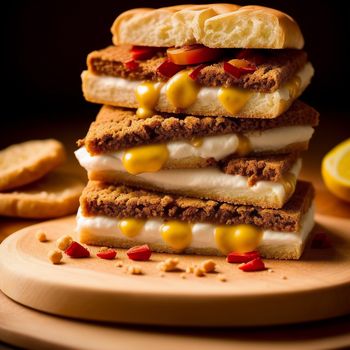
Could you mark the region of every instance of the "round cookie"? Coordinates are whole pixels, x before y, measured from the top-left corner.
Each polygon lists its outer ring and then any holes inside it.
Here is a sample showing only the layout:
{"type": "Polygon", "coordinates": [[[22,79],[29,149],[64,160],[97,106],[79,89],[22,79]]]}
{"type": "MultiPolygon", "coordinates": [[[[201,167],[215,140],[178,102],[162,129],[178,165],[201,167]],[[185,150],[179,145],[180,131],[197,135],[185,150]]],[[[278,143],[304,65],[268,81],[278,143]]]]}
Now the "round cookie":
{"type": "Polygon", "coordinates": [[[70,173],[62,172],[54,172],[31,184],[24,186],[20,190],[11,192],[0,193],[0,215],[15,217],[30,218],[49,218],[67,215],[75,212],[79,205],[79,198],[84,186],[83,181],[78,177],[70,173]]]}
{"type": "Polygon", "coordinates": [[[33,140],[10,146],[0,151],[0,191],[7,191],[30,183],[39,179],[52,170],[63,163],[66,158],[65,152],[63,144],[56,140],[52,139],[47,139],[45,140],[33,140]]]}

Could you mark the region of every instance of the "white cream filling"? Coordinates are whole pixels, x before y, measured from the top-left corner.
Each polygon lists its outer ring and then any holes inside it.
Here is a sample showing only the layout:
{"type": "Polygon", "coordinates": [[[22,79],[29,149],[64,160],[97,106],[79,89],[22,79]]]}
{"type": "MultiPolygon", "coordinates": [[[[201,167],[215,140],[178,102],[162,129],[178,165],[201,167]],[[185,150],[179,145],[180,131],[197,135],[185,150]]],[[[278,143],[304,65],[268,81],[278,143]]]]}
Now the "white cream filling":
{"type": "MultiPolygon", "coordinates": [[[[162,239],[160,232],[160,227],[165,222],[161,219],[148,219],[138,235],[132,238],[124,236],[120,230],[118,225],[119,219],[104,216],[84,217],[79,209],[77,216],[77,231],[88,230],[96,235],[109,237],[123,238],[127,240],[153,244],[167,245],[162,239]]],[[[268,230],[263,230],[262,238],[258,247],[267,246],[300,246],[304,244],[306,239],[314,224],[314,204],[305,214],[302,220],[300,230],[296,232],[285,232],[268,230]]],[[[208,223],[192,223],[192,240],[189,247],[196,248],[217,248],[215,240],[215,231],[216,225],[208,223]]]]}
{"type": "MultiPolygon", "coordinates": [[[[136,80],[131,80],[115,77],[96,75],[87,70],[82,73],[83,86],[87,98],[102,100],[110,103],[115,102],[122,106],[138,106],[135,93],[136,87],[142,83],[142,81],[136,80]]],[[[253,110],[265,113],[270,109],[275,109],[278,104],[283,100],[289,100],[290,96],[290,92],[286,84],[275,91],[270,93],[256,92],[252,92],[248,101],[241,111],[242,113],[253,110]]],[[[227,115],[227,112],[221,104],[217,97],[220,87],[201,87],[198,94],[195,102],[190,107],[186,108],[186,112],[196,114],[197,111],[203,111],[207,110],[211,111],[215,110],[218,115],[227,115]]],[[[311,63],[306,63],[296,74],[300,79],[301,82],[297,96],[299,96],[309,84],[314,73],[311,63]]],[[[159,83],[160,89],[160,93],[158,102],[155,108],[161,111],[171,111],[170,105],[166,93],[167,83],[159,83]]]]}
{"type": "MultiPolygon", "coordinates": [[[[282,204],[286,195],[285,188],[281,182],[265,181],[257,181],[253,186],[249,186],[248,181],[248,177],[237,175],[226,174],[216,167],[207,167],[209,168],[185,169],[166,169],[151,173],[143,173],[136,175],[131,175],[150,183],[159,188],[176,191],[180,190],[183,192],[196,190],[215,194],[226,197],[228,192],[232,196],[242,196],[248,193],[269,198],[276,198],[282,204]]],[[[126,171],[119,156],[112,154],[97,155],[91,156],[83,146],[75,152],[75,154],[81,166],[88,171],[117,171],[126,172],[126,171]]],[[[299,158],[290,171],[297,179],[301,168],[302,162],[299,158]]]]}
{"type": "MultiPolygon", "coordinates": [[[[213,158],[218,161],[226,157],[231,154],[235,153],[239,145],[239,137],[235,134],[227,134],[223,135],[202,137],[202,145],[194,146],[189,142],[184,140],[177,141],[173,141],[166,143],[169,154],[169,160],[176,160],[194,157],[200,157],[206,159],[213,158]]],[[[314,133],[314,129],[310,126],[306,125],[300,126],[289,126],[269,129],[262,131],[247,132],[243,135],[248,139],[251,146],[252,152],[277,151],[293,144],[308,142],[314,133]]],[[[124,151],[118,151],[107,155],[107,156],[121,159],[124,151]]]]}

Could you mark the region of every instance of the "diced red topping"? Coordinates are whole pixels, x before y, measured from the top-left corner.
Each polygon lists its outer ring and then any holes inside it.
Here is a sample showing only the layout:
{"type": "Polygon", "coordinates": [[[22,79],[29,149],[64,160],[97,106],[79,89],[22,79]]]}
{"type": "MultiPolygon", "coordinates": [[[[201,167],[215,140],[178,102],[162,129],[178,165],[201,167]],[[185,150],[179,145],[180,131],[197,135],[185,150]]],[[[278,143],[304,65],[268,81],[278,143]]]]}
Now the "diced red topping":
{"type": "Polygon", "coordinates": [[[189,76],[191,79],[196,80],[201,70],[205,67],[206,67],[206,64],[202,64],[198,66],[189,74],[189,76]]]}
{"type": "Polygon", "coordinates": [[[123,62],[124,66],[127,70],[132,71],[136,70],[139,66],[139,63],[137,62],[133,59],[123,62]]]}
{"type": "Polygon", "coordinates": [[[186,65],[201,64],[199,63],[214,61],[218,59],[222,56],[222,50],[215,48],[211,48],[198,44],[192,45],[186,45],[182,47],[178,48],[170,48],[167,50],[167,54],[170,60],[174,63],[180,65],[186,65]]]}
{"type": "Polygon", "coordinates": [[[127,252],[129,259],[139,261],[146,261],[150,259],[152,253],[148,245],[146,243],[146,245],[131,247],[127,252]]]}
{"type": "Polygon", "coordinates": [[[130,53],[133,60],[146,60],[152,58],[160,49],[156,47],[138,46],[134,46],[130,49],[130,53]]]}
{"type": "Polygon", "coordinates": [[[224,62],[224,66],[223,66],[225,71],[233,76],[238,79],[239,78],[243,75],[254,72],[257,68],[256,66],[252,64],[245,60],[241,60],[235,59],[233,60],[228,61],[230,62],[224,62]]]}
{"type": "Polygon", "coordinates": [[[117,254],[117,252],[113,249],[105,249],[107,250],[100,251],[100,252],[96,254],[99,258],[104,259],[111,260],[115,258],[117,254]]]}
{"type": "Polygon", "coordinates": [[[157,67],[157,72],[166,77],[170,78],[176,74],[178,72],[183,69],[183,67],[172,62],[168,59],[167,59],[157,67]]]}
{"type": "Polygon", "coordinates": [[[82,245],[75,241],[73,241],[68,247],[65,251],[65,255],[66,254],[72,258],[86,258],[90,256],[90,254],[89,250],[82,246],[82,245]]]}
{"type": "Polygon", "coordinates": [[[240,253],[236,252],[232,252],[228,254],[226,259],[228,263],[245,263],[255,259],[260,258],[260,255],[258,251],[250,251],[252,252],[240,253]]]}
{"type": "Polygon", "coordinates": [[[330,248],[332,245],[332,243],[329,237],[326,233],[322,232],[320,233],[316,233],[313,238],[312,241],[311,246],[312,248],[321,249],[330,248]]]}
{"type": "Polygon", "coordinates": [[[239,269],[240,269],[243,271],[248,272],[261,271],[266,269],[264,262],[260,259],[262,258],[257,258],[255,259],[250,261],[246,263],[239,265],[239,269]]]}

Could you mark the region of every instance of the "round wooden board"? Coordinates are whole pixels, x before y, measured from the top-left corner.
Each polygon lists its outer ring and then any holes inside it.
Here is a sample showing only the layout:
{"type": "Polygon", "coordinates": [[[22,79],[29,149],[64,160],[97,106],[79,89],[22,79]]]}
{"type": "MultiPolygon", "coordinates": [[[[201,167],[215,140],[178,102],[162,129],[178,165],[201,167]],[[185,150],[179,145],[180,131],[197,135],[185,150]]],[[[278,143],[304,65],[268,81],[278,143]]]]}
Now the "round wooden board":
{"type": "MultiPolygon", "coordinates": [[[[342,315],[350,312],[350,220],[317,215],[317,222],[323,226],[316,229],[330,232],[333,243],[332,249],[307,249],[300,261],[266,261],[267,267],[273,270],[253,273],[243,273],[235,265],[227,264],[223,258],[216,258],[219,273],[224,273],[227,278],[226,282],[220,282],[215,273],[201,278],[188,274],[184,280],[181,272],[167,273],[162,277],[156,267],[157,263],[170,255],[152,254],[152,261],[136,263],[142,267],[144,274],[140,276],[125,274],[125,267],[135,263],[128,260],[123,250],[118,250],[118,259],[113,261],[101,260],[94,255],[99,248],[91,247],[92,259],[72,259],[65,257],[62,265],[52,265],[47,258],[47,252],[55,247],[55,240],[64,234],[73,234],[75,225],[74,216],[46,222],[25,228],[10,236],[0,245],[0,289],[11,298],[18,302],[36,309],[63,316],[93,320],[143,324],[166,325],[217,326],[248,326],[292,323],[327,318],[342,315]],[[38,242],[34,235],[39,228],[46,231],[49,241],[45,243],[38,242]],[[118,260],[124,262],[124,267],[115,267],[118,260]]],[[[204,257],[188,256],[180,256],[180,267],[184,268],[190,264],[202,261],[204,257]]]]}

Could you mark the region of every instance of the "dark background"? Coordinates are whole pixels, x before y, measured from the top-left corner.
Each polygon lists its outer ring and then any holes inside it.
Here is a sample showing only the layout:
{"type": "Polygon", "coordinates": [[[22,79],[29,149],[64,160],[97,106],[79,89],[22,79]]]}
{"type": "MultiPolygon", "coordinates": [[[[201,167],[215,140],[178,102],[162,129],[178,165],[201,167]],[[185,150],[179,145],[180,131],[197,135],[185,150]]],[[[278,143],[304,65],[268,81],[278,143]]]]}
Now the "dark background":
{"type": "MultiPolygon", "coordinates": [[[[173,1],[88,1],[50,1],[38,0],[36,1],[11,1],[2,6],[2,61],[1,84],[3,88],[1,135],[0,145],[16,139],[14,133],[19,127],[23,129],[18,135],[24,136],[26,127],[55,125],[57,121],[65,119],[69,121],[83,119],[91,122],[99,107],[86,102],[82,98],[80,83],[80,73],[85,67],[86,55],[91,51],[111,44],[110,28],[115,18],[120,12],[133,7],[156,7],[184,3],[173,1]]],[[[306,44],[305,48],[316,70],[316,74],[311,85],[301,98],[311,104],[329,117],[349,126],[348,102],[350,90],[348,86],[350,61],[348,54],[350,47],[348,11],[344,8],[345,1],[274,1],[255,1],[255,4],[270,6],[286,12],[296,19],[304,34],[306,44]]],[[[240,4],[248,4],[243,1],[234,1],[240,4]]]]}

